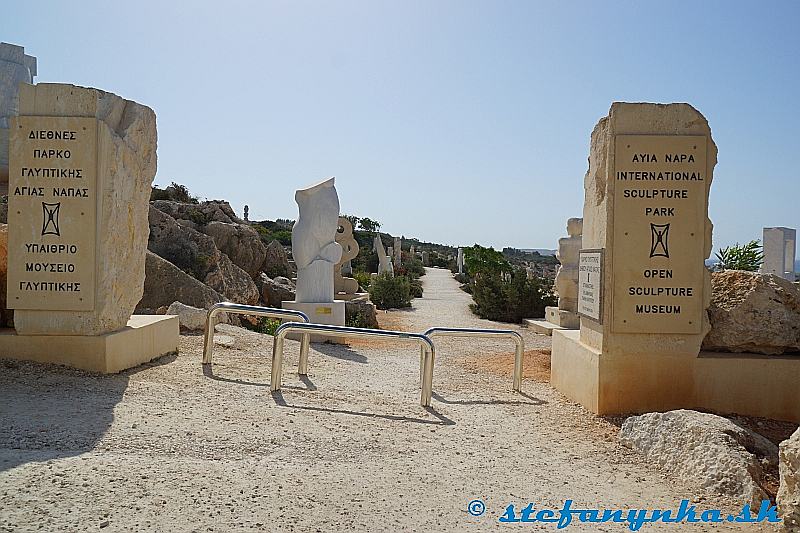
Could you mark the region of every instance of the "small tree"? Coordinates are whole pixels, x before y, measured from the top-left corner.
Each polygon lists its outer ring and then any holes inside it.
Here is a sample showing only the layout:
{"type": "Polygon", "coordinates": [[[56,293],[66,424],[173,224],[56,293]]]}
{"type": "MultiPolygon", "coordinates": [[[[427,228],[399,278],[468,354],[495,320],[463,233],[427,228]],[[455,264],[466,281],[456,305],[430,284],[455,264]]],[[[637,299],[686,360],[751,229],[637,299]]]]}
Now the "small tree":
{"type": "Polygon", "coordinates": [[[359,227],[363,230],[369,232],[376,232],[380,229],[381,225],[378,221],[374,221],[367,217],[365,217],[360,219],[359,223],[359,227]]]}
{"type": "Polygon", "coordinates": [[[464,249],[464,263],[467,273],[472,277],[477,277],[481,275],[507,273],[512,271],[511,265],[505,258],[502,253],[495,250],[492,247],[486,248],[476,244],[475,245],[464,249]]]}
{"type": "Polygon", "coordinates": [[[744,245],[735,244],[735,245],[720,249],[716,254],[718,261],[718,268],[721,270],[735,270],[758,271],[764,259],[763,249],[759,240],[753,240],[744,245]]]}

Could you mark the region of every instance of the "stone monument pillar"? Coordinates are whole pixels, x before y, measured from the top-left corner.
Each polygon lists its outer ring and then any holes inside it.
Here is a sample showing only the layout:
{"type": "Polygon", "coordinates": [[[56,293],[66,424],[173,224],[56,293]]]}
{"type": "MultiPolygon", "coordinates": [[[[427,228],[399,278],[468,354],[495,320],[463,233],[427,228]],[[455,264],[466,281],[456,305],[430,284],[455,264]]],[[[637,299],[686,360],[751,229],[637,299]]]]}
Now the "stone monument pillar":
{"type": "Polygon", "coordinates": [[[796,230],[791,228],[779,227],[772,228],[763,228],[763,246],[764,260],[761,269],[762,273],[774,274],[790,281],[795,281],[796,230]]]}
{"type": "Polygon", "coordinates": [[[37,64],[36,57],[24,54],[24,47],[6,43],[0,43],[0,193],[7,194],[9,158],[9,120],[18,114],[18,92],[20,83],[32,84],[37,73],[37,64]]]}
{"type": "Polygon", "coordinates": [[[718,152],[707,121],[698,110],[687,104],[613,103],[608,116],[601,119],[592,131],[588,173],[584,181],[585,193],[582,242],[578,263],[578,309],[581,330],[554,330],[551,359],[551,383],[568,397],[598,414],[636,413],[687,408],[800,421],[800,398],[797,391],[800,360],[772,360],[767,363],[762,355],[700,352],[702,342],[710,327],[707,311],[711,296],[710,274],[704,263],[712,248],[712,224],[708,217],[708,199],[718,152]]]}
{"type": "Polygon", "coordinates": [[[545,308],[545,320],[526,320],[525,323],[539,334],[551,335],[554,329],[578,329],[580,322],[577,312],[578,286],[578,266],[579,252],[581,248],[583,220],[579,218],[569,218],[567,224],[568,237],[559,239],[556,256],[561,263],[558,269],[555,280],[555,286],[558,297],[558,306],[550,306],[545,308]]]}
{"type": "MultiPolygon", "coordinates": [[[[297,266],[296,300],[282,302],[282,307],[301,311],[307,314],[313,323],[339,325],[345,325],[345,306],[344,302],[334,300],[334,267],[342,258],[342,246],[335,241],[339,223],[339,203],[334,177],[315,185],[296,191],[295,199],[299,207],[299,216],[292,229],[292,254],[297,266]]],[[[336,338],[330,338],[320,335],[314,335],[311,340],[315,342],[327,341],[338,342],[336,338]]]]}
{"type": "Polygon", "coordinates": [[[426,251],[422,251],[421,254],[421,259],[423,263],[423,266],[429,267],[430,265],[430,252],[426,251]]]}
{"type": "Polygon", "coordinates": [[[334,285],[335,299],[340,300],[351,300],[358,292],[359,286],[357,281],[350,277],[343,277],[344,266],[348,265],[349,272],[352,273],[352,269],[349,265],[351,260],[358,256],[359,250],[359,246],[353,235],[352,223],[346,217],[339,217],[336,237],[336,241],[343,248],[342,257],[338,263],[334,266],[334,285]]]}
{"type": "Polygon", "coordinates": [[[688,104],[613,103],[608,116],[600,120],[592,132],[588,172],[584,180],[585,193],[582,244],[579,261],[580,331],[553,331],[551,381],[560,391],[597,413],[645,412],[685,406],[694,395],[691,369],[709,325],[706,310],[710,300],[710,275],[703,263],[712,250],[712,225],[708,217],[708,197],[718,153],[705,117],[688,104]]]}
{"type": "Polygon", "coordinates": [[[178,317],[158,316],[130,316],[143,294],[146,253],[149,233],[148,212],[152,181],[156,171],[156,119],[152,109],[104,91],[62,84],[19,85],[19,116],[10,120],[8,273],[7,304],[14,312],[15,331],[5,331],[0,337],[0,355],[56,363],[103,372],[115,372],[178,350],[178,317]]]}
{"type": "Polygon", "coordinates": [[[374,238],[374,249],[379,258],[378,270],[377,274],[380,275],[386,273],[393,277],[394,273],[393,267],[388,254],[384,249],[382,241],[379,234],[376,234],[374,238]]]}
{"type": "Polygon", "coordinates": [[[393,256],[393,265],[396,270],[402,266],[402,241],[401,237],[394,237],[393,256]]]}
{"type": "Polygon", "coordinates": [[[459,247],[457,250],[457,262],[458,274],[460,275],[464,273],[463,271],[464,265],[464,252],[463,248],[459,247]]]}

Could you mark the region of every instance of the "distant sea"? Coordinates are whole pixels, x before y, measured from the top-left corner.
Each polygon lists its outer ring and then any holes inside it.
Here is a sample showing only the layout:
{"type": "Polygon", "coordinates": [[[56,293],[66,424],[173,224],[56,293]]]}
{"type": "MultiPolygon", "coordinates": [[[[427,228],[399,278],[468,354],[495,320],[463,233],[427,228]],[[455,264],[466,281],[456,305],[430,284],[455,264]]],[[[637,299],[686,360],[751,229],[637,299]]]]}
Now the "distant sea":
{"type": "Polygon", "coordinates": [[[541,255],[548,255],[552,256],[556,255],[556,250],[552,249],[520,249],[521,251],[529,253],[537,252],[541,255]]]}

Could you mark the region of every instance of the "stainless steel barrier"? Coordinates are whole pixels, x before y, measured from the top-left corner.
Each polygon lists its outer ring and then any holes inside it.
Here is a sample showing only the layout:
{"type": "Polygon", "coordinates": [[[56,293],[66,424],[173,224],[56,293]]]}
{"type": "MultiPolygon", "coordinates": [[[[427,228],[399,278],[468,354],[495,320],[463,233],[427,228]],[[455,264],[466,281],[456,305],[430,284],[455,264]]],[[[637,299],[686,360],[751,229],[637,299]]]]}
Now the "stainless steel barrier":
{"type": "MultiPolygon", "coordinates": [[[[437,336],[462,337],[482,337],[487,338],[497,336],[511,337],[516,343],[514,371],[513,374],[513,390],[517,392],[521,392],[521,385],[523,369],[524,340],[520,334],[513,330],[503,330],[460,328],[434,327],[427,330],[424,334],[432,340],[437,336]]],[[[432,387],[433,358],[431,358],[429,379],[432,387]]],[[[421,361],[424,355],[421,352],[421,361]]]]}
{"type": "MultiPolygon", "coordinates": [[[[206,321],[203,360],[203,365],[212,364],[213,338],[217,315],[223,313],[254,315],[280,319],[297,320],[307,323],[311,321],[305,313],[298,311],[247,305],[228,302],[222,302],[212,305],[208,311],[206,321]]],[[[301,357],[301,361],[308,358],[310,335],[307,334],[302,336],[300,349],[301,357]]]]}
{"type": "MultiPolygon", "coordinates": [[[[285,323],[276,330],[274,337],[273,356],[271,374],[271,392],[279,391],[281,387],[284,339],[288,333],[293,332],[310,333],[322,333],[331,337],[372,338],[376,337],[389,338],[407,342],[413,342],[419,345],[421,350],[420,372],[421,378],[421,398],[420,402],[423,407],[431,407],[433,363],[435,352],[434,345],[428,335],[394,331],[357,328],[341,326],[300,323],[285,323]]],[[[307,352],[304,357],[301,351],[300,374],[307,373],[307,352]]]]}

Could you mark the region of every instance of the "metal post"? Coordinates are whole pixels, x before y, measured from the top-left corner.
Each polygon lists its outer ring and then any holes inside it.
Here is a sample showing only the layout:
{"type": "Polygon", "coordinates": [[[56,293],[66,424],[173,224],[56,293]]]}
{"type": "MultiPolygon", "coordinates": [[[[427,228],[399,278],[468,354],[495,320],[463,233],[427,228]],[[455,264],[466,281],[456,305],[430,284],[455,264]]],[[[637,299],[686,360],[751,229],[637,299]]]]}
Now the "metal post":
{"type": "MultiPolygon", "coordinates": [[[[486,338],[496,336],[511,337],[515,342],[515,360],[513,378],[513,390],[517,392],[521,392],[521,388],[523,368],[524,340],[520,334],[513,330],[501,330],[483,329],[434,327],[427,330],[424,334],[432,339],[438,336],[463,337],[482,337],[486,338]]],[[[429,377],[432,382],[432,363],[429,377]]]]}
{"type": "MultiPolygon", "coordinates": [[[[300,311],[246,305],[227,302],[222,302],[212,305],[208,311],[206,320],[203,357],[203,365],[212,364],[213,340],[215,326],[217,322],[217,316],[221,313],[241,314],[261,316],[286,320],[298,320],[304,323],[310,322],[309,316],[300,311]]],[[[310,340],[310,335],[306,334],[301,337],[300,357],[301,373],[303,375],[303,360],[307,363],[310,340]]]]}
{"type": "MultiPolygon", "coordinates": [[[[381,337],[420,344],[423,353],[420,366],[421,384],[421,393],[420,404],[425,407],[430,407],[432,394],[432,374],[435,351],[433,343],[428,336],[421,334],[384,330],[304,323],[285,323],[276,330],[274,338],[271,377],[271,391],[275,392],[281,390],[281,385],[284,339],[288,333],[293,332],[305,333],[307,335],[311,333],[322,333],[330,337],[358,338],[381,337]]],[[[307,356],[305,364],[307,369],[307,356]]]]}

